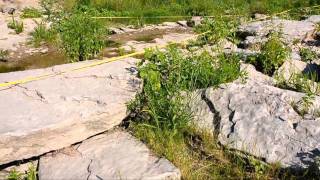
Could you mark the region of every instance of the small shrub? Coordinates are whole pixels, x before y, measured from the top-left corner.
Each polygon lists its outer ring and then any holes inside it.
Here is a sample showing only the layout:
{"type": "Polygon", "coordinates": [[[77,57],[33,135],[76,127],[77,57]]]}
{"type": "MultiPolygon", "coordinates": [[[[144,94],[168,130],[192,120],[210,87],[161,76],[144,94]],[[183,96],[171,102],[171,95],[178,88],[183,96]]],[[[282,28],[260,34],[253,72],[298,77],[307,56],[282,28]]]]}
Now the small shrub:
{"type": "Polygon", "coordinates": [[[268,75],[272,76],[275,71],[282,65],[289,56],[289,48],[280,40],[280,36],[276,33],[272,33],[268,41],[262,45],[261,51],[260,54],[253,56],[248,57],[247,61],[252,64],[260,71],[268,75]]]}
{"type": "Polygon", "coordinates": [[[76,13],[64,18],[58,26],[62,43],[62,46],[68,56],[74,61],[81,61],[86,60],[93,57],[101,51],[105,44],[105,40],[106,30],[104,26],[98,21],[92,18],[88,15],[84,13],[76,13]]]}
{"type": "Polygon", "coordinates": [[[313,51],[308,48],[301,48],[300,50],[300,54],[302,61],[306,62],[310,62],[314,60],[318,57],[316,53],[316,52],[313,51]]]}
{"type": "Polygon", "coordinates": [[[238,57],[234,55],[227,55],[223,54],[217,57],[212,57],[206,52],[200,55],[195,55],[186,57],[175,47],[170,47],[166,52],[158,51],[160,50],[147,51],[145,57],[148,62],[147,64],[139,66],[139,73],[144,82],[144,87],[143,94],[139,95],[139,102],[135,102],[132,104],[142,104],[144,111],[143,116],[147,117],[151,120],[150,125],[154,126],[159,129],[168,128],[174,131],[184,128],[191,118],[190,111],[184,103],[185,95],[181,94],[183,92],[188,92],[200,88],[204,88],[217,85],[235,80],[240,76],[240,61],[238,57]]]}
{"type": "Polygon", "coordinates": [[[42,42],[51,43],[52,43],[56,40],[57,36],[56,30],[47,28],[45,23],[43,22],[40,23],[38,23],[34,30],[31,34],[32,37],[31,42],[35,47],[39,47],[40,46],[42,42]]]}
{"type": "Polygon", "coordinates": [[[218,17],[214,19],[207,18],[203,21],[201,25],[200,25],[195,28],[196,32],[201,33],[205,33],[198,37],[198,39],[196,45],[197,45],[212,44],[220,43],[222,39],[227,39],[233,42],[236,42],[236,38],[235,34],[237,25],[236,21],[230,20],[232,19],[221,18],[218,17]]]}
{"type": "Polygon", "coordinates": [[[24,8],[22,12],[22,15],[19,17],[24,18],[38,18],[42,17],[42,14],[38,9],[34,8],[24,8]]]}
{"type": "Polygon", "coordinates": [[[15,30],[16,34],[19,34],[23,32],[24,26],[23,22],[21,21],[22,22],[17,21],[13,18],[12,17],[12,21],[7,24],[8,28],[15,30]]]}

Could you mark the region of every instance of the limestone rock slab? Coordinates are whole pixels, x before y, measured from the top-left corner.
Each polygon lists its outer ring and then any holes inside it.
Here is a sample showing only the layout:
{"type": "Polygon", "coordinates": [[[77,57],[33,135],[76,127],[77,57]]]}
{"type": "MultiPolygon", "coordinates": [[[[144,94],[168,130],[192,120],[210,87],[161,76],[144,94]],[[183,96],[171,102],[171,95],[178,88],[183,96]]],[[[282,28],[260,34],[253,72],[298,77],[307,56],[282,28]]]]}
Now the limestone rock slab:
{"type": "MultiPolygon", "coordinates": [[[[0,157],[0,164],[3,164],[18,160],[34,157],[50,151],[60,149],[81,141],[89,137],[110,129],[120,124],[126,116],[126,103],[132,99],[140,88],[140,80],[136,78],[136,74],[135,64],[138,60],[133,58],[129,58],[124,60],[110,63],[86,69],[75,71],[41,80],[19,85],[12,87],[0,89],[0,157]]],[[[51,68],[8,73],[0,74],[0,82],[10,81],[32,76],[49,73],[57,73],[92,63],[96,61],[89,61],[87,62],[78,63],[56,66],[51,68]]]]}
{"type": "Polygon", "coordinates": [[[56,178],[69,180],[74,179],[80,180],[81,179],[158,179],[180,179],[180,171],[166,159],[155,157],[145,145],[137,140],[128,133],[118,130],[94,137],[83,142],[81,144],[59,153],[48,154],[40,159],[39,170],[39,179],[54,179],[56,178]]]}
{"type": "MultiPolygon", "coordinates": [[[[216,89],[210,88],[199,92],[192,105],[192,108],[195,113],[196,121],[201,127],[210,129],[219,134],[219,141],[223,144],[232,148],[249,153],[257,157],[263,158],[267,163],[275,163],[279,162],[284,167],[289,167],[298,169],[307,167],[315,163],[315,159],[320,156],[320,121],[316,119],[314,120],[307,120],[300,116],[292,107],[292,102],[298,102],[305,94],[281,89],[271,86],[251,81],[246,83],[235,82],[223,85],[216,89]]],[[[314,105],[318,109],[320,100],[317,95],[314,105]]]]}
{"type": "Polygon", "coordinates": [[[259,39],[268,35],[269,32],[274,30],[282,32],[285,40],[290,42],[296,39],[302,40],[306,35],[308,33],[312,32],[315,28],[315,24],[311,22],[305,21],[299,21],[287,20],[275,19],[273,20],[261,21],[245,24],[239,27],[239,32],[240,36],[246,37],[251,36],[255,36],[259,39]]]}

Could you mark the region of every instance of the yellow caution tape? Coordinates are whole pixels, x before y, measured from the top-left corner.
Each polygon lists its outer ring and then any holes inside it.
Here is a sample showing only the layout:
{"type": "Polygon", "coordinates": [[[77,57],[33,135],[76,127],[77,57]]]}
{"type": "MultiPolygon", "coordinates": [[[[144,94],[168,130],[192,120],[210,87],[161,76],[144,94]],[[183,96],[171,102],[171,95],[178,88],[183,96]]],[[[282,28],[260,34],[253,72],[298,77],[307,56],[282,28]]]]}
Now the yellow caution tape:
{"type": "MultiPolygon", "coordinates": [[[[110,58],[86,65],[82,66],[72,69],[56,73],[53,73],[45,74],[33,77],[29,77],[22,79],[19,80],[2,83],[0,83],[0,88],[3,87],[7,87],[30,82],[40,80],[59,75],[65,74],[69,72],[72,72],[86,69],[100,65],[116,61],[126,58],[135,56],[142,55],[145,53],[145,50],[141,50],[143,51],[136,52],[129,54],[117,57],[110,58]]],[[[153,48],[164,48],[170,44],[167,45],[150,47],[153,48]]],[[[183,44],[189,40],[191,39],[185,39],[187,40],[177,43],[179,44],[183,44]]],[[[196,36],[202,35],[207,33],[209,32],[204,32],[206,33],[202,33],[196,36]]]]}

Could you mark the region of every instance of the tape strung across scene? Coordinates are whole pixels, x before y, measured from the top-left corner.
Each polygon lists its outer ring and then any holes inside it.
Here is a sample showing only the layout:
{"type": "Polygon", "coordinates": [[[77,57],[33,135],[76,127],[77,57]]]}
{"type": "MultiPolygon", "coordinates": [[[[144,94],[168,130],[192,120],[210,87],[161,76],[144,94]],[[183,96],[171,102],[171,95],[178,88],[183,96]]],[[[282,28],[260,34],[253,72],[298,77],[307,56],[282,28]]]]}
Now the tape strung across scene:
{"type": "MultiPolygon", "coordinates": [[[[56,73],[50,73],[32,77],[29,77],[22,79],[19,80],[2,83],[0,83],[0,88],[4,87],[8,87],[20,84],[24,84],[30,82],[45,79],[51,77],[68,73],[68,72],[72,72],[86,69],[104,64],[120,60],[130,57],[138,56],[139,55],[143,55],[145,52],[145,50],[141,50],[143,51],[140,51],[125,55],[111,58],[107,58],[103,60],[75,68],[68,70],[63,71],[56,73]]],[[[159,48],[161,49],[166,47],[171,44],[184,44],[188,41],[192,39],[205,34],[209,32],[207,32],[196,35],[195,37],[189,38],[181,42],[170,43],[166,45],[161,46],[157,46],[151,47],[149,48],[159,48]]]]}
{"type": "MultiPolygon", "coordinates": [[[[145,50],[141,50],[143,51],[136,52],[129,54],[117,57],[109,58],[96,62],[86,65],[56,73],[50,73],[32,77],[28,77],[23,79],[8,82],[0,83],[0,88],[4,87],[8,87],[16,85],[44,79],[55,76],[65,74],[69,72],[72,72],[86,69],[104,64],[124,59],[125,58],[132,57],[145,54],[145,50]]],[[[294,10],[296,9],[290,9],[268,16],[267,16],[263,18],[254,20],[249,22],[259,21],[271,18],[274,16],[284,14],[294,10]]],[[[138,17],[93,17],[91,18],[100,19],[123,19],[140,18],[138,17]]],[[[174,17],[179,18],[194,17],[192,16],[157,16],[153,17],[142,17],[145,18],[172,18],[174,17]]],[[[175,42],[175,44],[184,44],[188,41],[193,38],[197,38],[199,36],[204,35],[210,32],[210,31],[196,35],[195,37],[189,38],[181,42],[175,42]]],[[[318,8],[320,5],[315,5],[315,6],[300,8],[296,8],[299,9],[318,8]]],[[[159,46],[149,47],[152,48],[163,48],[167,47],[170,43],[168,44],[163,46],[159,46]]],[[[212,18],[216,16],[203,16],[201,17],[208,18],[212,18]]],[[[233,16],[231,15],[225,15],[228,16],[233,16]]]]}

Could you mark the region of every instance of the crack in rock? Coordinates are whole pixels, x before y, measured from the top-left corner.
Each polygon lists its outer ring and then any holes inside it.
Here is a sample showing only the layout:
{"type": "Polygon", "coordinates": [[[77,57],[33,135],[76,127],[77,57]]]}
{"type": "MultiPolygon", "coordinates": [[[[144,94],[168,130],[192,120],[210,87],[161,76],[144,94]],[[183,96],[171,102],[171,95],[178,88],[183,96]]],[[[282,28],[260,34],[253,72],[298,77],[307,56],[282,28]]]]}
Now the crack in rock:
{"type": "Polygon", "coordinates": [[[213,119],[214,131],[214,133],[215,131],[218,135],[220,132],[221,116],[219,112],[215,107],[213,103],[206,95],[206,90],[203,90],[201,93],[201,99],[206,103],[210,110],[214,115],[213,119]]]}
{"type": "Polygon", "coordinates": [[[25,90],[24,92],[23,90],[23,94],[27,96],[28,97],[38,100],[45,103],[48,103],[42,93],[35,89],[34,90],[30,90],[29,88],[19,85],[16,85],[16,86],[25,90]],[[33,92],[36,97],[33,96],[28,94],[26,91],[30,92],[33,92]],[[37,97],[39,98],[36,98],[37,97]]]}
{"type": "Polygon", "coordinates": [[[93,161],[93,159],[90,159],[90,163],[88,164],[87,171],[88,173],[87,180],[89,180],[89,179],[92,174],[92,172],[90,168],[93,161]]]}

